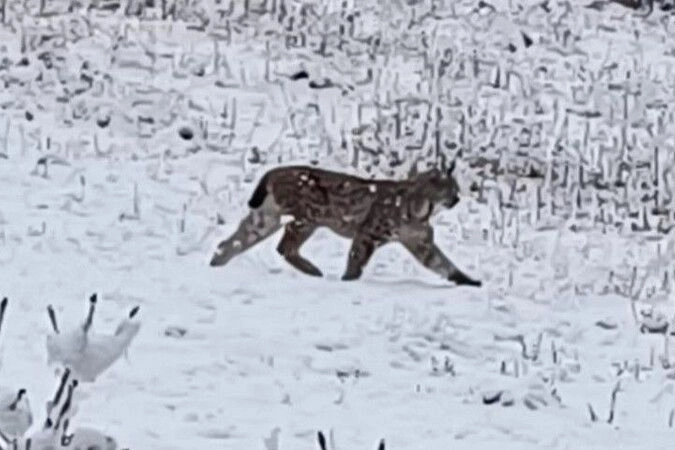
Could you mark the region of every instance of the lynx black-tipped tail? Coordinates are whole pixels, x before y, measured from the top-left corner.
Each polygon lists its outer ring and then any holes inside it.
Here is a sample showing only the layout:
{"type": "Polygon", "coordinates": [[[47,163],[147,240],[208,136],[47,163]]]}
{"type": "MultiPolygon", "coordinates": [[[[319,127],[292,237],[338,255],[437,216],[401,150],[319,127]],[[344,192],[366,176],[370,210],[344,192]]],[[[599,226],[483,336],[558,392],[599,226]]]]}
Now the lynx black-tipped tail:
{"type": "Polygon", "coordinates": [[[265,174],[262,178],[258,184],[251,197],[248,204],[251,209],[256,209],[260,207],[264,202],[268,193],[267,185],[268,179],[268,174],[265,174]]]}

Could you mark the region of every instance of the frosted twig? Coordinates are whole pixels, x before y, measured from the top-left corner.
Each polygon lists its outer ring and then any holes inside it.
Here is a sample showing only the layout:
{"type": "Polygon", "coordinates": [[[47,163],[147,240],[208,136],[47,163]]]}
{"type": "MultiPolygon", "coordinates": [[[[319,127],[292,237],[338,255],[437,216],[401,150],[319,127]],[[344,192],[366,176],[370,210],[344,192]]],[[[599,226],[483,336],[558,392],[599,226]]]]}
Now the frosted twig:
{"type": "Polygon", "coordinates": [[[610,404],[609,417],[608,415],[607,423],[612,424],[614,420],[615,416],[615,412],[616,400],[618,392],[620,392],[620,379],[616,384],[612,391],[611,395],[610,404]]]}
{"type": "Polygon", "coordinates": [[[0,439],[6,443],[12,442],[11,441],[7,435],[1,430],[0,431],[0,439]]]}
{"type": "Polygon", "coordinates": [[[66,398],[63,404],[56,421],[54,424],[54,429],[58,430],[60,428],[61,422],[70,409],[72,404],[72,399],[74,391],[78,384],[77,380],[72,380],[71,384],[68,386],[68,390],[66,398]]]}
{"type": "Polygon", "coordinates": [[[557,390],[558,389],[554,387],[551,391],[551,397],[554,398],[560,405],[562,402],[562,400],[560,395],[557,390]]]}
{"type": "Polygon", "coordinates": [[[45,424],[45,428],[50,428],[52,424],[50,417],[52,409],[59,403],[62,396],[69,377],[71,372],[69,368],[66,368],[62,376],[53,399],[47,402],[46,411],[47,409],[47,418],[45,424]]]}
{"type": "Polygon", "coordinates": [[[589,402],[587,405],[589,412],[591,421],[594,422],[598,421],[597,420],[597,416],[593,409],[592,405],[589,402]]]}
{"type": "Polygon", "coordinates": [[[179,222],[179,229],[180,233],[185,233],[186,227],[186,222],[187,204],[183,202],[181,218],[179,222]]]}
{"type": "MultiPolygon", "coordinates": [[[[324,435],[321,431],[317,431],[317,439],[319,446],[320,450],[328,450],[328,443],[324,435]]],[[[334,450],[336,449],[332,428],[329,435],[330,444],[330,448],[334,450]]],[[[385,441],[383,437],[378,443],[377,450],[385,450],[385,441]]]]}
{"type": "Polygon", "coordinates": [[[54,309],[53,309],[52,305],[48,305],[47,310],[52,327],[53,331],[57,334],[59,334],[59,330],[57,321],[54,309]]]}
{"type": "Polygon", "coordinates": [[[133,209],[134,217],[139,218],[140,218],[140,203],[138,189],[138,184],[134,182],[133,197],[133,209]]]}
{"type": "Polygon", "coordinates": [[[664,336],[664,354],[662,360],[662,364],[664,369],[666,369],[670,368],[669,346],[670,338],[669,340],[670,332],[670,326],[669,322],[666,326],[664,336]]]}
{"type": "Polygon", "coordinates": [[[132,308],[129,313],[129,319],[131,319],[135,317],[135,316],[138,312],[140,308],[140,306],[136,306],[132,308]]]}
{"type": "Polygon", "coordinates": [[[540,334],[539,332],[537,342],[533,346],[532,354],[528,354],[527,347],[524,336],[520,334],[513,336],[504,336],[494,335],[494,339],[497,341],[513,341],[519,343],[521,347],[521,356],[525,359],[530,359],[536,361],[538,357],[543,336],[541,332],[540,334]]]}
{"type": "Polygon", "coordinates": [[[632,296],[634,287],[636,282],[637,274],[637,267],[635,266],[634,265],[631,274],[631,278],[630,283],[628,287],[628,295],[632,296]]]}
{"type": "Polygon", "coordinates": [[[8,409],[12,411],[16,410],[18,404],[26,393],[26,389],[22,388],[17,392],[17,394],[15,399],[8,407],[8,409]]]}
{"type": "Polygon", "coordinates": [[[649,363],[649,367],[652,369],[654,368],[654,364],[655,358],[654,359],[655,351],[655,350],[653,346],[651,346],[650,349],[649,363]]]}
{"type": "Polygon", "coordinates": [[[519,343],[521,347],[521,354],[523,358],[527,358],[527,349],[523,334],[519,334],[514,336],[503,336],[495,335],[494,338],[497,341],[513,341],[519,343]]]}
{"type": "Polygon", "coordinates": [[[318,445],[319,443],[320,450],[327,450],[326,441],[325,437],[321,431],[318,431],[317,435],[318,445]]]}
{"type": "Polygon", "coordinates": [[[72,442],[74,435],[74,433],[68,434],[68,431],[70,423],[69,419],[65,419],[64,422],[62,433],[60,440],[62,446],[66,447],[70,445],[72,442]]]}
{"type": "Polygon", "coordinates": [[[133,191],[133,212],[134,213],[130,214],[123,212],[119,215],[119,221],[130,220],[140,220],[141,211],[140,210],[140,202],[138,190],[138,184],[134,182],[133,191]]]}
{"type": "Polygon", "coordinates": [[[533,346],[533,350],[532,353],[529,358],[535,361],[537,360],[540,353],[542,338],[543,340],[543,334],[540,332],[538,335],[536,344],[533,346]]]}
{"type": "Polygon", "coordinates": [[[640,321],[639,322],[636,306],[636,299],[632,297],[629,298],[630,303],[631,311],[634,321],[636,325],[639,325],[640,321]]]}
{"type": "Polygon", "coordinates": [[[0,331],[1,331],[5,313],[8,303],[8,298],[4,297],[0,303],[0,331]]]}
{"type": "Polygon", "coordinates": [[[83,325],[83,329],[85,334],[89,331],[93,322],[93,316],[95,311],[95,307],[97,302],[97,294],[95,293],[91,295],[90,300],[89,299],[90,303],[88,314],[86,319],[83,325]]]}
{"type": "Polygon", "coordinates": [[[96,296],[91,296],[89,313],[85,322],[74,329],[60,334],[54,334],[47,336],[48,363],[60,363],[63,367],[70,368],[74,377],[83,382],[93,382],[99,374],[107,369],[126,351],[138,332],[141,324],[136,318],[139,308],[135,306],[119,324],[113,334],[104,334],[93,332],[93,315],[95,310],[96,296]]]}

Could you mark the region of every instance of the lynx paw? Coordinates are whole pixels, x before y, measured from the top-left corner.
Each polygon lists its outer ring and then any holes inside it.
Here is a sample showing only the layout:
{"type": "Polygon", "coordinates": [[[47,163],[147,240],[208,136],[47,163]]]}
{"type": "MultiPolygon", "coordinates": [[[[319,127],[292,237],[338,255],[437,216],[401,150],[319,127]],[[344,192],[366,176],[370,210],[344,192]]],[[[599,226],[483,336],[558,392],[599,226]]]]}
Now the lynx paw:
{"type": "Polygon", "coordinates": [[[295,268],[305,274],[311,276],[318,277],[322,277],[323,275],[320,269],[306,259],[301,256],[296,254],[297,255],[291,255],[285,256],[286,261],[295,268]]]}
{"type": "Polygon", "coordinates": [[[482,282],[478,280],[475,280],[460,272],[448,276],[448,280],[453,282],[457,285],[463,285],[477,287],[482,287],[482,282]]]}
{"type": "Polygon", "coordinates": [[[319,277],[323,277],[323,273],[317,268],[315,267],[311,267],[304,270],[303,271],[304,273],[310,276],[319,277]]]}
{"type": "Polygon", "coordinates": [[[226,264],[229,260],[230,259],[229,255],[219,252],[215,252],[217,253],[214,253],[209,263],[210,266],[213,267],[222,266],[226,264]]]}
{"type": "Polygon", "coordinates": [[[361,272],[346,272],[341,278],[342,281],[352,281],[357,279],[360,278],[361,274],[361,272]]]}

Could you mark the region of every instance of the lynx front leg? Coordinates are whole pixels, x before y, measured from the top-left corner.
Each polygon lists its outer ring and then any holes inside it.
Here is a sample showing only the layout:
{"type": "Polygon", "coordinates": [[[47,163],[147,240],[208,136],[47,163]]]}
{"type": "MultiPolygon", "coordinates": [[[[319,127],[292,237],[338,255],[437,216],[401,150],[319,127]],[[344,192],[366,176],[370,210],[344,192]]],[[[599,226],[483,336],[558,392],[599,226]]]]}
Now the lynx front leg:
{"type": "Polygon", "coordinates": [[[266,213],[262,211],[254,210],[249,213],[240,223],[239,227],[232,236],[218,244],[217,249],[210,262],[210,266],[221,266],[226,264],[233,257],[245,251],[277,231],[281,227],[280,222],[280,217],[275,214],[266,213]]]}
{"type": "Polygon", "coordinates": [[[299,219],[286,224],[284,234],[277,248],[277,250],[285,259],[291,265],[302,272],[308,275],[322,277],[322,272],[308,260],[300,255],[299,252],[301,245],[308,240],[317,227],[313,224],[299,219]]]}
{"type": "Polygon", "coordinates": [[[347,267],[342,279],[344,281],[349,281],[357,279],[362,275],[363,269],[370,259],[375,251],[381,244],[380,242],[376,242],[371,238],[362,234],[357,234],[354,238],[349,253],[347,267]]]}
{"type": "Polygon", "coordinates": [[[458,285],[481,286],[482,282],[471,278],[456,267],[438,247],[433,243],[433,229],[429,227],[422,230],[416,230],[402,238],[401,242],[410,253],[422,264],[426,267],[458,285]]]}

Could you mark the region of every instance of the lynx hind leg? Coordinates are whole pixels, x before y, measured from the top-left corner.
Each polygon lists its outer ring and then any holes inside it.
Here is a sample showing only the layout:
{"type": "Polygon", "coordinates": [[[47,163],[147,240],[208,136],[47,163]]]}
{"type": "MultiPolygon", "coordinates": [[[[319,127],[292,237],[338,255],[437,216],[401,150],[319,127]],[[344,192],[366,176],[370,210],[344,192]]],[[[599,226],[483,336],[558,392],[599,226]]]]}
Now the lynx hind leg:
{"type": "Polygon", "coordinates": [[[349,281],[358,279],[362,274],[364,268],[371,258],[374,252],[382,243],[374,240],[370,237],[364,234],[357,234],[354,238],[349,252],[347,266],[346,270],[342,278],[343,281],[349,281]]]}
{"type": "Polygon", "coordinates": [[[280,215],[271,208],[253,210],[241,221],[237,230],[227,239],[220,242],[210,262],[210,266],[221,266],[226,264],[232,258],[237,255],[242,253],[261,241],[273,234],[281,228],[280,215]]]}
{"type": "Polygon", "coordinates": [[[284,257],[287,262],[300,271],[308,275],[321,277],[323,274],[317,267],[308,260],[299,254],[300,247],[311,237],[317,226],[304,220],[295,220],[286,224],[283,236],[276,250],[284,257]]]}
{"type": "Polygon", "coordinates": [[[422,230],[416,230],[403,238],[401,242],[404,246],[422,265],[440,275],[449,281],[451,281],[458,285],[464,285],[480,287],[482,285],[481,281],[473,279],[457,268],[441,250],[437,247],[433,241],[433,230],[429,227],[422,230]]]}

